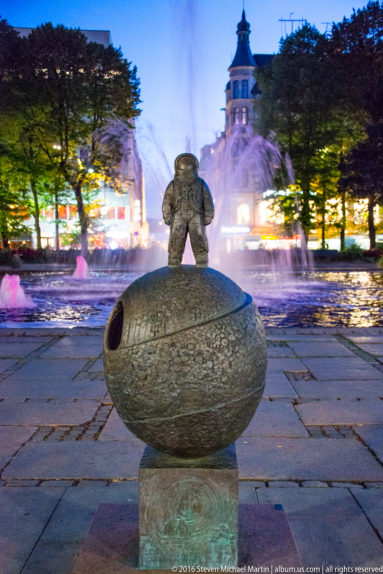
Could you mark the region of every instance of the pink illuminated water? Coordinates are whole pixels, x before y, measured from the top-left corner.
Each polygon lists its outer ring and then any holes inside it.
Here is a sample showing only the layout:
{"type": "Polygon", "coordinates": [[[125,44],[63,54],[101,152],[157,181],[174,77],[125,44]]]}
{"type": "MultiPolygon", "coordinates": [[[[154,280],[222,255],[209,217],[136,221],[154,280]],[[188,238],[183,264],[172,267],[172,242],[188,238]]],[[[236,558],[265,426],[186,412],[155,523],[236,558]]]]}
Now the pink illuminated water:
{"type": "Polygon", "coordinates": [[[87,263],[84,257],[80,255],[76,257],[76,268],[72,276],[72,278],[81,280],[82,279],[87,279],[89,276],[89,272],[87,263]]]}
{"type": "Polygon", "coordinates": [[[0,290],[0,308],[5,309],[30,308],[34,308],[35,305],[30,296],[25,294],[24,290],[20,284],[20,277],[17,275],[10,275],[6,274],[1,281],[0,290]]]}

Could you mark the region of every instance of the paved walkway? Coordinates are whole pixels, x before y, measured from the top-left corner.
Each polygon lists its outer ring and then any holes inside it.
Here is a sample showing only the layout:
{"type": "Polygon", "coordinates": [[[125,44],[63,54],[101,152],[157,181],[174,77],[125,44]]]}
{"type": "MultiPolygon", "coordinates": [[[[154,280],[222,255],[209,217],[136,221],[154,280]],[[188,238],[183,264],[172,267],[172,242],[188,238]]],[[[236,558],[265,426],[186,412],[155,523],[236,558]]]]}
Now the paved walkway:
{"type": "MultiPolygon", "coordinates": [[[[383,568],[383,329],[268,329],[269,360],[267,382],[263,400],[252,422],[237,443],[240,478],[240,498],[245,502],[283,504],[304,566],[334,566],[383,568]]],[[[1,329],[0,337],[0,574],[69,574],[99,504],[103,502],[122,503],[137,500],[137,470],[143,446],[119,421],[104,382],[101,354],[103,331],[95,329],[21,329],[12,331],[1,329]]]]}

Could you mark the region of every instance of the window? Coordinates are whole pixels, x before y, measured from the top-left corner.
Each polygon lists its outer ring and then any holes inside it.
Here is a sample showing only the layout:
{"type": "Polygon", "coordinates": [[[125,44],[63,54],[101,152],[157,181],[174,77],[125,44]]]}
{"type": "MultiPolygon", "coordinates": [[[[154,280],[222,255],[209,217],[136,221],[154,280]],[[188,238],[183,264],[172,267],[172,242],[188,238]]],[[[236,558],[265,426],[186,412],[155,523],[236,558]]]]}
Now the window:
{"type": "Polygon", "coordinates": [[[107,210],[107,215],[106,213],[107,219],[116,219],[116,211],[115,207],[109,207],[107,210]]]}
{"type": "Polygon", "coordinates": [[[117,209],[117,217],[120,221],[121,220],[125,219],[125,206],[119,206],[117,209]]]}
{"type": "Polygon", "coordinates": [[[246,107],[242,107],[242,124],[247,125],[248,123],[248,108],[246,107]]]}
{"type": "Polygon", "coordinates": [[[67,206],[59,206],[58,213],[58,215],[59,219],[64,220],[68,219],[67,212],[67,206]]]}
{"type": "Polygon", "coordinates": [[[234,124],[239,124],[240,122],[240,108],[234,108],[234,124]]]}
{"type": "Polygon", "coordinates": [[[233,84],[233,98],[235,99],[239,98],[239,83],[238,81],[234,81],[233,84]]]}
{"type": "Polygon", "coordinates": [[[54,218],[54,213],[53,208],[45,208],[43,211],[43,215],[45,216],[47,220],[53,220],[54,218]]]}
{"type": "Polygon", "coordinates": [[[75,219],[77,216],[77,207],[72,205],[70,206],[69,207],[69,219],[75,219]]]}
{"type": "Polygon", "coordinates": [[[248,98],[248,80],[242,80],[242,98],[248,98]]]}
{"type": "Polygon", "coordinates": [[[250,210],[248,205],[246,204],[241,204],[237,209],[237,224],[240,225],[248,225],[250,221],[250,210]]]}

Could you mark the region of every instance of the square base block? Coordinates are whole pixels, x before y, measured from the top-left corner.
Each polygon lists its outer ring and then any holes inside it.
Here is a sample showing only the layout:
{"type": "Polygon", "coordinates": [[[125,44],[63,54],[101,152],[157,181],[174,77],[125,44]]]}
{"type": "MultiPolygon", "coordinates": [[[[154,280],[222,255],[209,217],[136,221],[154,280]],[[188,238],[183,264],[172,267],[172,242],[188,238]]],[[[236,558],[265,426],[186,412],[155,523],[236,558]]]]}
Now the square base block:
{"type": "Polygon", "coordinates": [[[144,451],[139,470],[139,565],[141,569],[159,569],[168,568],[175,565],[196,567],[201,564],[209,568],[236,566],[238,561],[238,470],[235,453],[235,446],[232,445],[221,451],[199,459],[186,460],[166,455],[148,446],[144,451]]]}

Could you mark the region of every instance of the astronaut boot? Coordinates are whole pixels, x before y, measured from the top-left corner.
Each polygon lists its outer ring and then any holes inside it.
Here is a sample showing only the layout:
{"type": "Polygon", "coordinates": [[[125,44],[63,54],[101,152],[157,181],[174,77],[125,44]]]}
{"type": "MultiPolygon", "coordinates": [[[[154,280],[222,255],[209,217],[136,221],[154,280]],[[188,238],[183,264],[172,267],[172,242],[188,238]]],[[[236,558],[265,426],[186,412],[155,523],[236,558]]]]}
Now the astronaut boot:
{"type": "Polygon", "coordinates": [[[196,266],[201,268],[205,268],[208,267],[208,255],[204,253],[200,254],[195,256],[196,266]]]}
{"type": "Polygon", "coordinates": [[[181,260],[173,257],[169,257],[168,260],[168,267],[175,268],[173,267],[177,267],[181,265],[181,260]]]}

